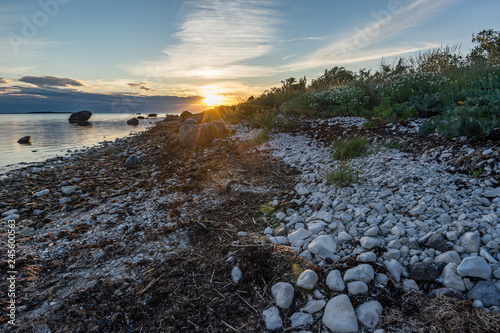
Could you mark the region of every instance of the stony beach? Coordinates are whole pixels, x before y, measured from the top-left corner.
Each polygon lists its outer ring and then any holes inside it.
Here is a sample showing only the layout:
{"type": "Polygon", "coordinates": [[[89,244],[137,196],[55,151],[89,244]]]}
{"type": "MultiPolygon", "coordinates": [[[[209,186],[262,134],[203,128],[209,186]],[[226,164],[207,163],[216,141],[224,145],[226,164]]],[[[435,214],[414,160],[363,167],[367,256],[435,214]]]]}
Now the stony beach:
{"type": "MultiPolygon", "coordinates": [[[[347,117],[304,121],[299,128],[276,131],[265,144],[255,140],[260,131],[241,124],[230,125],[227,135],[197,149],[179,146],[179,118],[161,122],[142,134],[73,153],[69,156],[23,167],[0,177],[0,201],[4,231],[8,220],[16,220],[17,322],[14,332],[319,332],[497,332],[500,324],[500,149],[497,141],[448,140],[434,136],[421,138],[417,134],[422,121],[409,121],[403,124],[370,131],[361,129],[364,118],[347,117]],[[362,181],[350,187],[339,188],[326,182],[324,174],[341,162],[332,159],[330,144],[340,137],[364,136],[370,139],[370,152],[351,161],[362,181]],[[404,143],[400,149],[389,148],[389,143],[404,143]]],[[[1,233],[2,248],[7,246],[7,234],[1,233]]],[[[2,272],[8,271],[6,259],[2,258],[2,272]]],[[[10,330],[5,315],[0,325],[10,330]]],[[[1,280],[2,290],[7,289],[7,281],[1,280]]]]}

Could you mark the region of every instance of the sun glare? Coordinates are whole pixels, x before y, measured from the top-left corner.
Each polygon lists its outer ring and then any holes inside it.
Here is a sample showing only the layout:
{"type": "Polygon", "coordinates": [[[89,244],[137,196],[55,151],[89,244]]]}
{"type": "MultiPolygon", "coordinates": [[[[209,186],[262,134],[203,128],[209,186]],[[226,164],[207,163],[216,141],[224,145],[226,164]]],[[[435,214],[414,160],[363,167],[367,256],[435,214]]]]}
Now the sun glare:
{"type": "Polygon", "coordinates": [[[212,95],[206,95],[203,101],[203,102],[209,106],[215,106],[221,104],[224,99],[224,96],[219,95],[215,94],[210,94],[212,95]]]}

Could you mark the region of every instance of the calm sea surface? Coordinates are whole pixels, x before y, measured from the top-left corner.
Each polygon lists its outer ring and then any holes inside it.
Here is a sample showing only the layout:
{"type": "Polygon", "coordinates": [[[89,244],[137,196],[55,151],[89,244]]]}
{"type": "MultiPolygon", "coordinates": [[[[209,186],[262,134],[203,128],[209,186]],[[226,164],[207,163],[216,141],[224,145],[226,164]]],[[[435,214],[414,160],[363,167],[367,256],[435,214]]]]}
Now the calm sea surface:
{"type": "Polygon", "coordinates": [[[93,146],[100,142],[127,136],[142,131],[151,126],[153,122],[163,120],[164,115],[159,115],[159,117],[141,120],[138,126],[127,125],[126,121],[136,116],[129,114],[102,114],[94,113],[90,119],[91,126],[79,126],[68,123],[69,113],[67,114],[0,114],[0,174],[16,167],[16,164],[24,162],[38,162],[58,156],[64,156],[68,151],[93,146]],[[30,135],[32,145],[22,145],[16,142],[21,138],[30,135]]]}

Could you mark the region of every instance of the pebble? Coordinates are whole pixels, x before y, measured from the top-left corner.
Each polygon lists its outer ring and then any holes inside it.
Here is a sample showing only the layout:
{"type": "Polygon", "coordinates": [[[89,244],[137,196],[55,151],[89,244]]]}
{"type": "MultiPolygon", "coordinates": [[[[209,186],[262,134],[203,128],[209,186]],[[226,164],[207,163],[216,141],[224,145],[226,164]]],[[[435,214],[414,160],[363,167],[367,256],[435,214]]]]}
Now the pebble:
{"type": "Polygon", "coordinates": [[[316,273],[312,270],[308,269],[301,273],[297,280],[297,286],[298,286],[305,289],[310,290],[314,289],[318,281],[318,277],[316,273]]]}
{"type": "Polygon", "coordinates": [[[132,154],[126,159],[125,163],[125,167],[132,167],[139,164],[140,162],[139,158],[136,154],[132,154]]]}
{"type": "Polygon", "coordinates": [[[13,214],[17,214],[19,211],[16,209],[12,209],[8,211],[7,211],[3,213],[2,212],[2,217],[8,216],[13,214]]]}
{"type": "Polygon", "coordinates": [[[380,321],[380,317],[383,311],[383,307],[378,301],[374,300],[375,301],[371,301],[361,304],[356,310],[356,314],[359,321],[362,325],[368,328],[372,329],[376,327],[380,321]]]}
{"type": "Polygon", "coordinates": [[[401,265],[398,261],[394,259],[392,259],[384,261],[384,265],[385,265],[388,271],[396,280],[396,281],[400,281],[401,275],[403,270],[401,265]]]}
{"type": "Polygon", "coordinates": [[[467,297],[473,300],[480,300],[485,307],[500,306],[500,290],[492,283],[488,281],[480,281],[467,293],[467,297]]]}
{"type": "Polygon", "coordinates": [[[298,312],[293,314],[290,318],[292,328],[293,327],[297,327],[295,328],[301,327],[305,327],[309,326],[313,324],[313,318],[311,314],[300,312],[298,312]]]}
{"type": "Polygon", "coordinates": [[[354,282],[349,282],[347,283],[347,287],[349,295],[355,295],[362,294],[368,292],[369,289],[367,284],[363,282],[359,281],[352,281],[354,282]]]}
{"type": "Polygon", "coordinates": [[[333,239],[328,235],[323,235],[321,236],[320,236],[315,239],[309,244],[308,249],[311,253],[318,254],[321,250],[325,250],[332,253],[335,253],[336,249],[336,245],[333,239]]]}
{"type": "Polygon", "coordinates": [[[369,250],[375,247],[380,245],[380,241],[378,238],[370,237],[363,237],[360,239],[360,243],[362,247],[369,250]]]}
{"type": "Polygon", "coordinates": [[[450,263],[445,266],[441,275],[442,283],[444,287],[452,288],[458,291],[463,292],[466,290],[465,285],[461,277],[457,273],[457,269],[458,265],[455,263],[450,263]]]}
{"type": "Polygon", "coordinates": [[[77,191],[78,190],[78,186],[65,186],[61,187],[61,192],[67,195],[71,194],[77,191]]]}
{"type": "Polygon", "coordinates": [[[344,279],[345,282],[356,281],[361,281],[367,284],[371,282],[375,275],[374,270],[370,265],[366,264],[362,264],[350,269],[349,269],[345,272],[344,279]]]}
{"type": "Polygon", "coordinates": [[[232,270],[231,274],[232,280],[234,283],[238,283],[241,279],[243,276],[241,269],[237,266],[235,266],[232,270]]]}
{"type": "Polygon", "coordinates": [[[266,326],[267,329],[272,331],[277,330],[283,327],[283,323],[281,318],[279,312],[278,308],[274,307],[271,307],[263,311],[263,315],[266,326]]]}
{"type": "Polygon", "coordinates": [[[284,282],[278,282],[270,289],[274,298],[277,306],[284,309],[288,309],[291,305],[293,301],[294,297],[294,292],[295,292],[294,288],[291,284],[284,282]]]}
{"type": "Polygon", "coordinates": [[[33,194],[34,197],[40,197],[45,195],[49,193],[50,191],[47,189],[40,191],[33,194]]]}
{"type": "Polygon", "coordinates": [[[460,241],[460,245],[464,248],[466,252],[471,253],[475,253],[479,252],[480,244],[480,240],[479,235],[473,232],[467,232],[461,237],[460,241]]]}
{"type": "Polygon", "coordinates": [[[345,288],[345,284],[342,278],[341,273],[339,270],[331,270],[327,276],[326,281],[327,286],[332,290],[337,291],[343,291],[345,288]]]}
{"type": "Polygon", "coordinates": [[[306,312],[310,314],[312,314],[322,310],[325,306],[326,305],[326,301],[324,300],[312,300],[307,303],[305,307],[300,309],[300,311],[306,312]]]}
{"type": "Polygon", "coordinates": [[[465,277],[476,277],[484,279],[489,279],[491,275],[492,271],[491,267],[483,257],[466,257],[457,268],[457,272],[460,276],[465,277]]]}
{"type": "Polygon", "coordinates": [[[358,332],[358,321],[353,307],[348,296],[346,295],[340,295],[333,298],[327,303],[322,320],[325,326],[333,332],[358,332]]]}
{"type": "Polygon", "coordinates": [[[12,214],[7,216],[6,216],[2,218],[5,221],[14,220],[18,220],[20,219],[20,215],[18,214],[12,214]]]}
{"type": "Polygon", "coordinates": [[[409,278],[413,280],[419,282],[434,282],[439,276],[439,272],[437,268],[434,264],[422,263],[417,263],[412,266],[409,274],[409,278]]]}

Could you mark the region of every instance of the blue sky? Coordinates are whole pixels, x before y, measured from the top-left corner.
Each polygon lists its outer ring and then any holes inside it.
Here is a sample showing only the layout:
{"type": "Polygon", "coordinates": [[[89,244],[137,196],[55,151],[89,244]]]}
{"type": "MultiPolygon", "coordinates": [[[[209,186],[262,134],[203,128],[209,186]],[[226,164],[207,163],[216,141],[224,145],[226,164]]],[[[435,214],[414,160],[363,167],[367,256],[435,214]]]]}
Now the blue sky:
{"type": "Polygon", "coordinates": [[[147,0],[143,1],[121,0],[37,0],[13,1],[1,0],[0,8],[0,112],[18,112],[48,110],[65,111],[88,109],[100,112],[178,112],[184,109],[199,110],[207,107],[203,100],[232,103],[252,95],[258,95],[268,88],[289,77],[306,77],[311,80],[333,66],[343,66],[356,71],[362,68],[377,69],[383,56],[388,64],[400,57],[441,45],[461,44],[462,54],[468,53],[471,47],[471,35],[485,29],[500,30],[500,0],[469,1],[463,0],[360,0],[356,1],[324,0],[299,1],[285,0],[258,1],[254,0],[147,0]]]}

